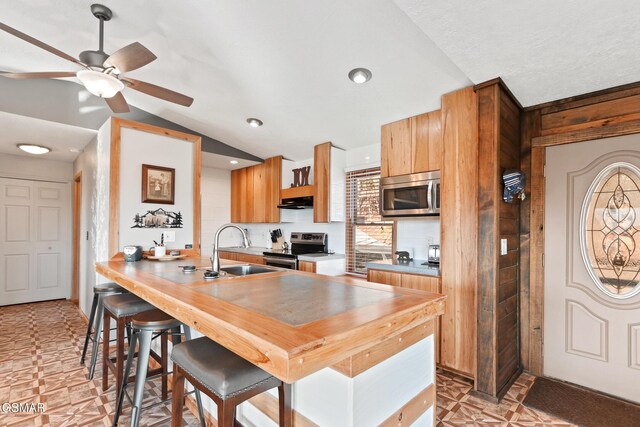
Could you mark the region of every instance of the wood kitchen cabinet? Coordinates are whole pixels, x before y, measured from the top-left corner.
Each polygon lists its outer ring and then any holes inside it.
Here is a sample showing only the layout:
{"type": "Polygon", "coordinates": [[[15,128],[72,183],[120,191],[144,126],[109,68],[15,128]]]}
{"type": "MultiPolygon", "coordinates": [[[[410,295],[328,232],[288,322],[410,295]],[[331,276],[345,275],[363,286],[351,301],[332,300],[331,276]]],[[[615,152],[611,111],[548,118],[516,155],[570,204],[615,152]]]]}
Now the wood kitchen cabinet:
{"type": "MultiPolygon", "coordinates": [[[[406,288],[415,289],[436,293],[441,293],[441,283],[439,277],[395,272],[383,270],[369,269],[367,271],[367,280],[371,282],[379,283],[406,288]]],[[[441,331],[439,318],[436,323],[435,336],[436,352],[435,350],[436,359],[436,363],[440,364],[441,331]]]]}
{"type": "Polygon", "coordinates": [[[237,261],[245,263],[258,264],[264,264],[264,257],[260,255],[249,254],[245,254],[236,252],[228,251],[219,251],[219,257],[222,259],[237,261]]]}
{"type": "Polygon", "coordinates": [[[315,262],[305,261],[299,261],[298,266],[298,270],[301,271],[307,272],[316,273],[316,264],[315,262]]]}
{"type": "Polygon", "coordinates": [[[441,169],[442,159],[441,111],[437,110],[383,125],[381,129],[381,177],[396,176],[441,169]]]}
{"type": "Polygon", "coordinates": [[[242,223],[275,223],[280,222],[280,212],[277,206],[280,200],[282,157],[278,156],[268,159],[262,164],[231,171],[231,221],[242,223]]]}
{"type": "Polygon", "coordinates": [[[344,222],[346,218],[346,176],[344,170],[346,166],[346,152],[334,146],[329,142],[314,146],[314,223],[344,222]]]}

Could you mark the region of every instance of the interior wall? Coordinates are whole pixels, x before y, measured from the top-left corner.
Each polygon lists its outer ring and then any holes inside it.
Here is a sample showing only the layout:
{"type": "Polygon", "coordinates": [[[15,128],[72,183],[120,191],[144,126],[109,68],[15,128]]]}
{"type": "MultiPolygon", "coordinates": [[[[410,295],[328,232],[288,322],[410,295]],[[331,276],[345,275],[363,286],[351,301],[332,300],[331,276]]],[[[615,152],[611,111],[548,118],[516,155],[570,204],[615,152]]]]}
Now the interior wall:
{"type": "Polygon", "coordinates": [[[0,154],[0,176],[8,178],[43,180],[59,182],[72,182],[74,173],[74,165],[70,162],[64,162],[29,156],[19,156],[8,154],[0,154]]]}
{"type": "Polygon", "coordinates": [[[440,217],[426,217],[424,218],[403,218],[397,220],[396,233],[396,246],[398,251],[408,251],[414,259],[425,260],[428,258],[428,246],[434,244],[440,244],[440,217]]]}
{"type": "MultiPolygon", "coordinates": [[[[210,256],[212,252],[214,237],[216,230],[221,226],[230,222],[231,198],[231,175],[229,170],[225,170],[207,167],[203,167],[201,173],[201,252],[203,256],[210,256]]],[[[232,246],[240,244],[241,240],[237,239],[233,231],[223,232],[220,236],[220,242],[221,246],[232,246]]]]}
{"type": "Polygon", "coordinates": [[[126,245],[141,245],[147,249],[152,246],[154,240],[159,242],[163,231],[175,231],[175,242],[166,243],[167,248],[184,249],[186,244],[193,244],[193,216],[194,144],[188,141],[123,127],[121,131],[120,150],[120,199],[119,252],[126,245]],[[141,203],[142,164],[173,168],[175,169],[175,204],[141,203]],[[160,208],[173,212],[181,212],[183,220],[183,228],[133,228],[135,214],[141,215],[160,208]]]}
{"type": "Polygon", "coordinates": [[[109,208],[109,169],[111,124],[109,120],[99,130],[97,135],[85,148],[73,164],[73,170],[71,176],[82,171],[82,184],[80,234],[81,238],[80,246],[79,307],[88,317],[93,295],[93,285],[108,281],[95,272],[95,261],[100,260],[106,260],[108,255],[109,208]]]}

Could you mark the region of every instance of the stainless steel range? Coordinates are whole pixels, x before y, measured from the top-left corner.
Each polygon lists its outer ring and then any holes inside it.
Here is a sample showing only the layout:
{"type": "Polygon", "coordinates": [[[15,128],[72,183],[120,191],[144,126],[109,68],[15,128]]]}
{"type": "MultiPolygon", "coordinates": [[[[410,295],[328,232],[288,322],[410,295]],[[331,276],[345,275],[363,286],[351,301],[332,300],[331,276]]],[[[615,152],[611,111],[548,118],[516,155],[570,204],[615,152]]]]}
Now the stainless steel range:
{"type": "Polygon", "coordinates": [[[263,252],[265,265],[296,270],[298,269],[298,256],[317,253],[328,253],[328,237],[326,233],[310,233],[292,232],[290,239],[290,249],[286,250],[275,250],[263,252]]]}

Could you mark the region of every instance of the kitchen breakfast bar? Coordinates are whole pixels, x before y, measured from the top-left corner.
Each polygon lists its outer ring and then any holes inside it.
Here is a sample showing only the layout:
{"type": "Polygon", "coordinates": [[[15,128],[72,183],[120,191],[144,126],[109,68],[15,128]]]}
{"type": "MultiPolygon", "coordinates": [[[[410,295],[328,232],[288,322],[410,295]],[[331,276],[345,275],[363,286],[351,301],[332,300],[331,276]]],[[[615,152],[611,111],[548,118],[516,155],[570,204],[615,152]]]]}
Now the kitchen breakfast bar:
{"type": "MultiPolygon", "coordinates": [[[[293,384],[294,425],[344,426],[407,425],[431,426],[435,424],[435,349],[434,334],[437,317],[444,312],[446,298],[442,295],[371,283],[346,277],[333,277],[275,269],[259,274],[220,277],[212,280],[205,280],[201,271],[211,266],[208,258],[190,257],[178,263],[196,265],[198,271],[185,274],[176,262],[155,262],[146,260],[130,263],[117,259],[96,264],[95,271],[286,383],[293,384]]],[[[277,421],[277,394],[272,390],[256,404],[254,399],[240,405],[237,419],[258,426],[273,426],[273,402],[277,421]]],[[[222,260],[222,268],[239,264],[222,260]]]]}

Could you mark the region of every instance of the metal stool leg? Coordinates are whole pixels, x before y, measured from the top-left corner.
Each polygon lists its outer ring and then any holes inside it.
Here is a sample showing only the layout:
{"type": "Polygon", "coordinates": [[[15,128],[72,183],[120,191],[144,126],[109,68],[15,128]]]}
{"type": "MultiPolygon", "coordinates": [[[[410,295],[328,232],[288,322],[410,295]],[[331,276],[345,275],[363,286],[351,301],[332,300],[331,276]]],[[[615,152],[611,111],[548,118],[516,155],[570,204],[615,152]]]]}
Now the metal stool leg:
{"type": "Polygon", "coordinates": [[[117,403],[116,412],[114,418],[113,426],[116,427],[118,423],[119,417],[122,411],[123,401],[124,401],[125,389],[128,383],[128,379],[130,375],[133,359],[135,355],[135,351],[138,333],[136,332],[132,332],[129,338],[129,348],[128,355],[124,372],[124,376],[121,389],[118,391],[117,398],[117,403]]]}
{"type": "MultiPolygon", "coordinates": [[[[91,360],[89,372],[89,379],[93,379],[96,365],[99,347],[100,337],[102,332],[104,313],[103,299],[104,295],[100,294],[98,297],[97,306],[95,315],[94,336],[94,340],[92,350],[91,360]]],[[[108,324],[107,327],[111,327],[108,324]]]]}
{"type": "Polygon", "coordinates": [[[148,366],[151,347],[151,343],[153,332],[151,331],[142,330],[138,332],[139,345],[138,358],[138,362],[135,379],[135,388],[131,418],[131,427],[137,427],[139,423],[140,413],[141,409],[148,366]]]}
{"type": "MultiPolygon", "coordinates": [[[[203,408],[200,390],[197,388],[195,388],[195,394],[197,405],[199,418],[201,427],[206,427],[206,425],[203,408]]],[[[191,335],[191,330],[189,326],[183,324],[183,328],[185,337],[185,340],[191,340],[192,336],[191,335]]]]}
{"type": "Polygon", "coordinates": [[[98,299],[98,294],[94,293],[92,305],[89,318],[88,323],[83,350],[80,363],[84,365],[87,350],[91,335],[97,307],[98,299]]]}

